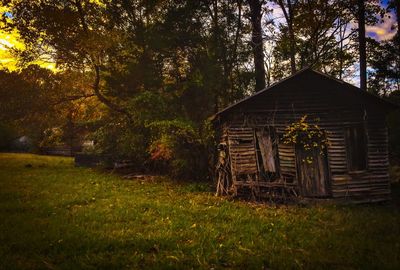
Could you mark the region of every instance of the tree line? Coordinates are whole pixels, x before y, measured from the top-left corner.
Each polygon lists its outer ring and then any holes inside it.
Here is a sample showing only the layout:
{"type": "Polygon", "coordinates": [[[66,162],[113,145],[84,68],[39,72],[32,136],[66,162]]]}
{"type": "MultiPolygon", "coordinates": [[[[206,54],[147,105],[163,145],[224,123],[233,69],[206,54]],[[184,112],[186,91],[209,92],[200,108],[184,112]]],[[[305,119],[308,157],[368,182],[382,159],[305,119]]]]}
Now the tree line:
{"type": "Polygon", "coordinates": [[[398,32],[391,40],[377,41],[365,36],[365,25],[374,25],[388,18],[389,11],[398,16],[399,2],[392,0],[384,9],[378,1],[300,0],[208,0],[190,1],[168,0],[62,0],[56,1],[0,0],[1,5],[9,11],[3,14],[1,24],[2,31],[18,31],[25,48],[13,50],[22,68],[12,72],[5,70],[0,72],[1,91],[0,128],[4,138],[8,133],[29,134],[40,145],[59,143],[79,144],[85,137],[96,141],[95,151],[119,159],[132,159],[142,166],[167,172],[179,177],[204,177],[210,162],[208,158],[214,148],[212,127],[207,119],[222,108],[271,84],[305,67],[311,67],[341,79],[350,79],[355,75],[354,67],[359,63],[362,88],[394,100],[399,90],[400,43],[398,32]],[[50,71],[28,63],[38,59],[54,61],[57,65],[57,71],[50,71]]]}

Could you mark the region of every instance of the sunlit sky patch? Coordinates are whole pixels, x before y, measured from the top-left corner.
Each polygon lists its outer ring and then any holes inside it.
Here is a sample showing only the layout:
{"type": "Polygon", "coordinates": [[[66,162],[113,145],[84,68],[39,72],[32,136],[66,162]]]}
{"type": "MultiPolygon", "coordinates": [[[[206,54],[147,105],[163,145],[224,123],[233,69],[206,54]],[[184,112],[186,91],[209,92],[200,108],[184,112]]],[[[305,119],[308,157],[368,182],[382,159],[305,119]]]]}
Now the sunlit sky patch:
{"type": "Polygon", "coordinates": [[[16,66],[17,62],[11,52],[11,48],[16,48],[20,49],[24,47],[22,43],[18,41],[18,34],[15,32],[11,33],[7,33],[3,32],[0,31],[0,65],[7,68],[12,69],[10,70],[16,69],[16,66]]]}
{"type": "MultiPolygon", "coordinates": [[[[19,68],[18,63],[12,52],[13,49],[24,49],[24,43],[20,40],[18,32],[14,31],[10,33],[0,30],[0,69],[3,68],[11,70],[15,70],[19,68]]],[[[50,62],[40,60],[42,61],[35,61],[34,64],[37,64],[44,68],[47,68],[52,70],[56,70],[55,63],[50,62]]],[[[5,8],[0,6],[0,15],[4,15],[10,19],[12,18],[12,14],[8,12],[5,8]]]]}

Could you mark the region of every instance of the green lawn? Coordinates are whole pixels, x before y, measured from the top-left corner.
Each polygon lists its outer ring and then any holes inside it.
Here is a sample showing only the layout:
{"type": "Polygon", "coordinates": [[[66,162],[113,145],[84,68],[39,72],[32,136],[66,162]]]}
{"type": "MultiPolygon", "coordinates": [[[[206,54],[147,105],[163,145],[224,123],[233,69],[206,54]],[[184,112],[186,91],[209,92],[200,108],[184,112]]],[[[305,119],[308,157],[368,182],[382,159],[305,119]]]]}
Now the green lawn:
{"type": "MultiPolygon", "coordinates": [[[[336,269],[400,269],[400,213],[396,201],[385,205],[331,206],[283,206],[277,207],[229,200],[215,197],[207,190],[205,185],[176,183],[166,178],[158,178],[153,181],[123,180],[119,176],[84,168],[74,168],[72,159],[21,154],[0,154],[0,269],[9,269],[186,269],[234,268],[241,269],[313,269],[317,268],[336,269]]],[[[395,187],[395,197],[399,197],[399,188],[395,187]]]]}

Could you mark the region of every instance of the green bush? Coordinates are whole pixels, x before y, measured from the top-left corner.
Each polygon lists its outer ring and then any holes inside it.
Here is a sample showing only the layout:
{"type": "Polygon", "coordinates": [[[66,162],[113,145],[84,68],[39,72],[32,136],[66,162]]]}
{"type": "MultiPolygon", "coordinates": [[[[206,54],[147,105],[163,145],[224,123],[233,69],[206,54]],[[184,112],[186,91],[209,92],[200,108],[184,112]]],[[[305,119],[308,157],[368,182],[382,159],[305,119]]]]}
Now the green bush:
{"type": "Polygon", "coordinates": [[[149,127],[152,135],[152,140],[148,150],[152,160],[156,163],[161,165],[171,176],[178,178],[200,180],[205,178],[207,173],[208,157],[205,144],[201,137],[201,134],[192,122],[180,119],[153,122],[147,126],[149,127]]]}
{"type": "Polygon", "coordinates": [[[11,149],[12,141],[16,136],[14,131],[12,128],[5,124],[0,123],[0,151],[4,151],[9,150],[11,149]]]}
{"type": "Polygon", "coordinates": [[[126,122],[118,122],[110,121],[110,122],[101,127],[90,136],[96,143],[93,152],[100,155],[106,156],[110,159],[115,161],[118,160],[130,160],[134,161],[137,168],[140,169],[148,158],[147,149],[148,141],[145,130],[133,127],[126,122]]]}
{"type": "Polygon", "coordinates": [[[213,149],[213,135],[211,123],[205,122],[200,125],[183,118],[173,118],[176,116],[164,98],[152,92],[145,91],[134,98],[128,101],[128,108],[131,118],[114,118],[109,115],[107,120],[103,120],[106,124],[96,130],[90,139],[96,140],[95,153],[109,156],[114,160],[128,159],[134,161],[138,168],[168,174],[176,178],[195,180],[206,179],[208,172],[208,156],[209,149],[213,149]],[[166,116],[171,117],[166,120],[166,116]]]}

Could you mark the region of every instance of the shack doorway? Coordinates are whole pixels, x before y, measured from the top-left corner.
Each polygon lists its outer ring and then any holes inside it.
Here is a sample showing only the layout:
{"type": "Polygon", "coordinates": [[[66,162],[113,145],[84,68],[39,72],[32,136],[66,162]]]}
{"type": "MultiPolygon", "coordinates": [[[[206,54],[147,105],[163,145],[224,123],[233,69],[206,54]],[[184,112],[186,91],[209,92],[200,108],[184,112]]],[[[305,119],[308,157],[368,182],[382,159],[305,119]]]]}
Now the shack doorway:
{"type": "Polygon", "coordinates": [[[299,188],[303,197],[326,197],[330,195],[329,180],[328,166],[327,153],[321,154],[319,149],[315,149],[307,151],[300,147],[296,147],[296,160],[299,188]]]}

